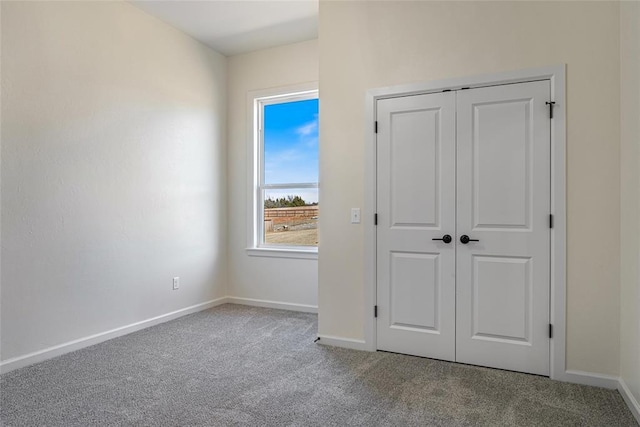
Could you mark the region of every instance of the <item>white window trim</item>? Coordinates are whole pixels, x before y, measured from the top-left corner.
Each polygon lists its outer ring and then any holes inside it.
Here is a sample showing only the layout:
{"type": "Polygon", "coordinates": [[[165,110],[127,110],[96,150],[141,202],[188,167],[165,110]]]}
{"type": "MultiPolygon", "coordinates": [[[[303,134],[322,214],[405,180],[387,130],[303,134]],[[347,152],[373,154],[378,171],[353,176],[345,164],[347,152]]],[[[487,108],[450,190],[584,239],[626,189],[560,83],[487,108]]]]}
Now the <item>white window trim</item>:
{"type": "MultiPolygon", "coordinates": [[[[247,246],[246,251],[249,256],[256,256],[305,259],[317,259],[318,247],[286,246],[260,246],[260,237],[263,233],[264,221],[259,221],[262,217],[262,212],[259,205],[260,195],[260,167],[263,157],[263,145],[260,140],[262,134],[259,130],[261,117],[259,109],[260,105],[267,105],[273,103],[281,103],[289,100],[300,99],[300,96],[309,95],[310,99],[318,96],[318,82],[312,82],[248,92],[247,97],[247,196],[247,246]]],[[[318,184],[298,184],[293,183],[281,185],[269,185],[268,188],[318,188],[318,184]]]]}

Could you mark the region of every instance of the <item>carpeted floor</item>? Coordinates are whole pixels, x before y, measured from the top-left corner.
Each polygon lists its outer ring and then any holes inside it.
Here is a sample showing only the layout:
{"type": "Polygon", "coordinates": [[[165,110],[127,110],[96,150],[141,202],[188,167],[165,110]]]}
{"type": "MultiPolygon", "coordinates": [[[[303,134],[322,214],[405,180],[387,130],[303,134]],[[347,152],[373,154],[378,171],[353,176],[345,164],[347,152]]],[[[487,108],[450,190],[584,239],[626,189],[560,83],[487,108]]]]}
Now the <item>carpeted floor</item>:
{"type": "Polygon", "coordinates": [[[617,391],[557,382],[541,377],[380,352],[372,353],[333,348],[313,343],[317,328],[316,315],[227,304],[81,350],[43,363],[5,374],[0,377],[0,424],[7,426],[129,426],[225,426],[229,425],[328,426],[364,425],[369,426],[449,426],[468,425],[499,426],[636,426],[634,419],[617,391]]]}

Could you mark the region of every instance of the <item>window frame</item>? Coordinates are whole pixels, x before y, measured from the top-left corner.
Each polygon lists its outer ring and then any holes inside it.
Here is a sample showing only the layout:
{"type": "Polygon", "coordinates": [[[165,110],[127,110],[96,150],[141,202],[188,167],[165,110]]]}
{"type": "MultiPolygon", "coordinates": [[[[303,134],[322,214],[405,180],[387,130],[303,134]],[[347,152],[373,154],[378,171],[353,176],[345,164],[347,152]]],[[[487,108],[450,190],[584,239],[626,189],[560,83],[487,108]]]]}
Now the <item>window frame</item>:
{"type": "Polygon", "coordinates": [[[318,82],[312,82],[303,84],[249,92],[247,99],[248,123],[248,138],[247,157],[249,174],[248,181],[248,198],[247,215],[248,219],[247,232],[248,239],[246,250],[249,256],[259,256],[289,258],[317,259],[318,246],[269,245],[264,243],[264,193],[269,190],[286,189],[319,189],[319,182],[309,183],[264,184],[264,146],[263,117],[264,107],[269,105],[313,99],[318,99],[318,82]]]}

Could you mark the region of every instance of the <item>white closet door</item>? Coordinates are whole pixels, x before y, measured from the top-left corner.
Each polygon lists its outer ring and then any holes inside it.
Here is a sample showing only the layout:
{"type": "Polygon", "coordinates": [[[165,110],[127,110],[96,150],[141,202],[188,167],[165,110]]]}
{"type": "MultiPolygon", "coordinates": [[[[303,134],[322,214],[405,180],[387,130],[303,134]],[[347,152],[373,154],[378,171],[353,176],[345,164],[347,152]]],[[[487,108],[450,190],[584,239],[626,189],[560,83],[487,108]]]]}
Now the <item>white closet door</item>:
{"type": "Polygon", "coordinates": [[[378,349],[454,361],[455,350],[455,93],[449,92],[381,100],[377,102],[378,137],[377,142],[377,204],[378,208],[377,247],[377,341],[378,349]],[[446,235],[450,235],[452,240],[449,244],[439,239],[446,235]]]}
{"type": "Polygon", "coordinates": [[[550,82],[541,81],[459,91],[457,97],[457,254],[456,277],[457,284],[456,361],[461,362],[544,375],[549,375],[549,335],[550,231],[549,224],[550,202],[550,130],[549,109],[544,103],[550,99],[550,82]],[[479,241],[460,243],[463,234],[479,241]]]}

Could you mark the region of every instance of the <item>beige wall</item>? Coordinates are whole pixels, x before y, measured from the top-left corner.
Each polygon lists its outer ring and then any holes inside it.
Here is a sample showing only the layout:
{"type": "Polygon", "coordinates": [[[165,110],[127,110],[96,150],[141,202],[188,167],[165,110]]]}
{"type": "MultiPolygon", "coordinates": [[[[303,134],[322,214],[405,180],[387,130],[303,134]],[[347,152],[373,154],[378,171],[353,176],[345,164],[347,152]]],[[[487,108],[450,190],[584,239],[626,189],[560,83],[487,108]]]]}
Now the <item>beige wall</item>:
{"type": "MultiPolygon", "coordinates": [[[[320,1],[320,136],[320,166],[323,212],[320,227],[319,290],[319,334],[358,339],[364,338],[364,313],[371,314],[371,307],[364,307],[363,246],[363,228],[349,223],[349,208],[364,204],[365,94],[367,89],[391,85],[567,63],[568,221],[567,369],[617,375],[619,362],[619,305],[620,225],[619,18],[618,4],[611,2],[345,2],[320,1]]],[[[363,211],[363,219],[373,213],[363,211]]]]}
{"type": "Polygon", "coordinates": [[[247,228],[248,174],[251,166],[247,164],[248,137],[247,132],[247,95],[249,91],[260,90],[318,81],[318,44],[317,39],[285,46],[262,50],[229,58],[228,68],[229,82],[228,113],[228,133],[229,233],[228,257],[229,296],[274,301],[284,303],[317,306],[317,260],[293,259],[249,256],[246,251],[247,245],[247,228]]]}
{"type": "Polygon", "coordinates": [[[640,269],[640,165],[640,2],[622,2],[620,8],[621,108],[621,293],[621,311],[620,334],[621,339],[620,362],[620,375],[635,397],[636,401],[640,402],[640,269]]]}
{"type": "Polygon", "coordinates": [[[1,2],[2,148],[1,193],[2,197],[1,342],[3,361],[211,300],[226,295],[226,165],[225,124],[226,58],[125,2],[1,2]],[[173,276],[181,276],[181,290],[172,291],[173,276]]]}

